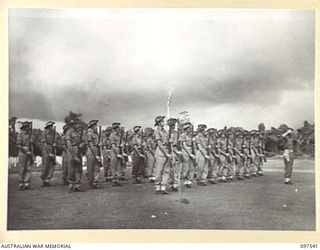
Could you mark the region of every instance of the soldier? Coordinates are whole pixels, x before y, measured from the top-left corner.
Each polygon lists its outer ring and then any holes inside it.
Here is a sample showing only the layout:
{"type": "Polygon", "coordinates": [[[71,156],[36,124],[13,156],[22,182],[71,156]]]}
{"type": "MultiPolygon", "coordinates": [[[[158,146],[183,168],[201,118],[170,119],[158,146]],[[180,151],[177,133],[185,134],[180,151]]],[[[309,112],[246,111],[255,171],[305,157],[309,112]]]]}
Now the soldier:
{"type": "Polygon", "coordinates": [[[104,171],[104,175],[106,182],[108,182],[110,177],[112,178],[111,164],[110,161],[110,153],[111,147],[110,140],[110,136],[112,129],[111,127],[107,127],[102,138],[101,144],[102,150],[103,163],[104,171]]]}
{"type": "Polygon", "coordinates": [[[235,170],[235,166],[234,161],[235,157],[233,153],[233,145],[231,133],[231,130],[227,130],[229,131],[226,131],[227,138],[226,147],[226,152],[225,150],[226,156],[226,163],[227,169],[226,178],[228,181],[232,181],[234,176],[235,170]]]}
{"type": "Polygon", "coordinates": [[[61,136],[61,140],[63,149],[62,156],[62,176],[63,184],[66,185],[68,184],[68,160],[67,147],[66,136],[65,138],[66,133],[69,128],[69,125],[67,124],[66,123],[63,127],[63,135],[61,136]]]}
{"type": "Polygon", "coordinates": [[[91,120],[88,125],[88,129],[87,134],[86,141],[88,145],[86,153],[87,163],[87,175],[89,182],[89,184],[92,188],[97,189],[101,187],[98,184],[101,163],[100,154],[100,136],[102,136],[98,134],[97,127],[98,120],[91,120]]]}
{"type": "Polygon", "coordinates": [[[244,156],[244,177],[248,179],[250,178],[250,164],[251,159],[250,152],[250,138],[251,136],[249,131],[244,131],[244,134],[242,146],[242,153],[244,156]]]}
{"type": "Polygon", "coordinates": [[[259,157],[259,162],[257,174],[261,176],[265,175],[262,168],[264,161],[266,161],[266,156],[264,154],[264,136],[262,131],[257,131],[257,147],[256,145],[258,155],[259,157]]]}
{"type": "MultiPolygon", "coordinates": [[[[178,137],[178,133],[175,129],[176,125],[178,122],[178,120],[174,118],[170,118],[169,120],[168,118],[167,124],[169,127],[169,141],[171,144],[172,149],[173,153],[173,159],[171,162],[171,175],[172,183],[170,188],[172,192],[177,192],[180,184],[180,178],[181,170],[182,158],[181,160],[182,153],[179,149],[179,144],[181,139],[179,138],[178,137]]],[[[180,130],[179,132],[179,136],[180,138],[180,130]]]]}
{"type": "Polygon", "coordinates": [[[226,154],[227,148],[227,139],[225,135],[225,130],[219,130],[218,133],[217,146],[217,150],[220,160],[220,164],[218,173],[219,179],[219,181],[223,182],[227,182],[228,181],[227,179],[228,169],[229,171],[228,155],[226,154]]]}
{"type": "Polygon", "coordinates": [[[132,171],[132,176],[135,180],[134,181],[135,185],[141,183],[141,178],[142,178],[144,174],[145,164],[145,158],[144,150],[143,150],[145,146],[144,144],[143,135],[141,130],[141,126],[134,126],[133,130],[134,132],[132,139],[133,150],[132,155],[132,166],[133,164],[132,171]]]}
{"type": "Polygon", "coordinates": [[[155,165],[155,184],[156,194],[162,194],[164,195],[169,193],[166,190],[166,186],[168,181],[170,169],[170,163],[173,159],[172,154],[169,154],[168,147],[168,134],[164,128],[164,120],[165,116],[157,116],[155,119],[155,124],[156,128],[154,132],[155,139],[157,142],[157,147],[155,151],[155,156],[156,160],[155,165]]]}
{"type": "Polygon", "coordinates": [[[291,180],[292,172],[293,172],[294,154],[294,147],[296,143],[296,141],[293,137],[293,130],[292,128],[288,128],[287,130],[282,136],[285,140],[284,154],[283,155],[285,167],[284,179],[284,183],[290,185],[294,184],[293,183],[291,180]]]}
{"type": "Polygon", "coordinates": [[[213,184],[217,184],[218,182],[218,175],[219,163],[219,159],[216,155],[214,150],[217,142],[216,133],[217,130],[213,128],[209,128],[207,131],[209,148],[209,153],[210,157],[208,167],[208,179],[209,183],[213,184]]]}
{"type": "Polygon", "coordinates": [[[111,146],[110,155],[110,161],[112,173],[112,178],[113,186],[121,186],[123,185],[119,183],[119,179],[121,176],[121,161],[125,161],[122,153],[121,150],[123,142],[123,135],[120,129],[120,123],[116,122],[115,121],[112,125],[112,132],[110,136],[110,142],[111,146]]]}
{"type": "Polygon", "coordinates": [[[31,174],[31,168],[33,164],[34,160],[33,151],[33,139],[32,132],[30,126],[30,122],[26,121],[21,124],[20,131],[17,136],[17,146],[19,151],[18,154],[18,164],[19,168],[20,182],[19,186],[20,190],[33,190],[30,186],[31,174]]]}
{"type": "Polygon", "coordinates": [[[40,178],[41,178],[42,182],[43,182],[42,187],[50,186],[50,181],[53,176],[54,169],[55,165],[55,160],[56,155],[55,151],[56,143],[56,133],[54,127],[53,129],[54,122],[52,121],[48,121],[45,126],[44,130],[42,134],[41,142],[42,148],[42,170],[40,178]]]}
{"type": "Polygon", "coordinates": [[[77,192],[81,191],[80,186],[81,186],[82,168],[82,163],[81,148],[83,147],[82,134],[82,130],[83,132],[82,128],[80,133],[78,130],[79,130],[79,122],[76,120],[71,120],[69,124],[70,128],[67,130],[66,135],[67,147],[68,169],[68,176],[69,190],[77,192]]]}
{"type": "Polygon", "coordinates": [[[256,130],[251,130],[250,133],[249,150],[249,160],[250,172],[251,176],[257,177],[258,176],[257,171],[258,170],[259,158],[257,154],[257,148],[256,150],[257,141],[256,134],[256,130]]]}
{"type": "Polygon", "coordinates": [[[208,186],[207,185],[208,167],[210,158],[210,154],[208,154],[208,139],[206,136],[205,131],[207,127],[205,124],[200,124],[197,131],[198,133],[196,137],[196,144],[198,149],[197,151],[196,158],[198,167],[197,174],[197,181],[198,185],[204,186],[208,186]]]}
{"type": "Polygon", "coordinates": [[[244,157],[245,157],[242,151],[243,136],[242,132],[238,131],[237,131],[234,136],[235,136],[234,145],[234,149],[233,147],[235,158],[235,177],[240,180],[244,180],[243,174],[244,172],[244,162],[245,164],[244,157]]]}
{"type": "Polygon", "coordinates": [[[149,176],[149,181],[150,183],[154,183],[155,181],[155,156],[156,142],[153,135],[154,134],[154,130],[151,128],[145,128],[146,140],[146,173],[148,178],[149,176]]]}
{"type": "Polygon", "coordinates": [[[183,131],[181,135],[182,151],[183,158],[182,165],[183,178],[185,179],[184,185],[188,188],[192,188],[194,186],[192,186],[194,178],[196,162],[195,161],[195,152],[193,152],[194,146],[194,142],[192,126],[191,122],[187,122],[182,125],[182,129],[183,131]]]}

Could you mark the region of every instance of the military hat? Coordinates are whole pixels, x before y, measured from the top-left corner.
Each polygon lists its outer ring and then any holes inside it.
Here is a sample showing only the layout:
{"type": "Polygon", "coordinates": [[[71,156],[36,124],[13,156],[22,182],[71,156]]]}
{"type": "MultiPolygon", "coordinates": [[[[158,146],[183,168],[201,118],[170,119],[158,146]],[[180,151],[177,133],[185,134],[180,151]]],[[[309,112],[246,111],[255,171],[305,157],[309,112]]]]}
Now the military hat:
{"type": "Polygon", "coordinates": [[[111,128],[113,127],[109,126],[107,127],[106,127],[105,131],[111,131],[113,129],[111,128]]]}
{"type": "Polygon", "coordinates": [[[47,121],[44,128],[46,128],[54,125],[56,123],[52,121],[48,121],[48,123],[47,121]]]}
{"type": "Polygon", "coordinates": [[[137,130],[141,129],[141,126],[139,125],[137,125],[133,127],[134,132],[135,131],[139,131],[137,130]]]}
{"type": "Polygon", "coordinates": [[[216,129],[214,128],[208,128],[207,131],[208,134],[214,134],[216,131],[216,129]]]}
{"type": "Polygon", "coordinates": [[[154,130],[152,128],[148,127],[144,129],[144,132],[147,133],[152,133],[154,130]]]}
{"type": "Polygon", "coordinates": [[[112,129],[119,128],[121,124],[122,123],[117,122],[113,122],[115,123],[112,123],[112,129]]]}
{"type": "Polygon", "coordinates": [[[223,129],[219,130],[218,131],[218,135],[221,136],[223,134],[225,134],[225,130],[223,129]]]}
{"type": "Polygon", "coordinates": [[[157,116],[155,119],[155,125],[156,127],[159,123],[160,122],[164,120],[165,116],[157,116]]]}
{"type": "Polygon", "coordinates": [[[182,129],[187,129],[191,127],[193,125],[189,122],[185,122],[187,123],[184,123],[181,125],[182,129]]]}
{"type": "Polygon", "coordinates": [[[67,125],[66,123],[63,127],[63,131],[66,131],[69,127],[68,123],[67,125]]]}
{"type": "Polygon", "coordinates": [[[252,135],[256,135],[258,131],[256,130],[251,130],[250,133],[252,135]]]}
{"type": "Polygon", "coordinates": [[[23,121],[22,123],[21,121],[20,129],[25,127],[29,127],[30,122],[28,121],[23,121]]]}
{"type": "Polygon", "coordinates": [[[91,120],[88,125],[89,128],[98,123],[98,120],[91,120]]]}
{"type": "Polygon", "coordinates": [[[282,135],[285,136],[289,134],[292,134],[294,130],[293,128],[288,127],[288,128],[284,134],[282,135]]]}
{"type": "Polygon", "coordinates": [[[198,126],[198,130],[204,130],[208,127],[204,124],[199,124],[198,126]]]}
{"type": "Polygon", "coordinates": [[[174,125],[179,121],[175,118],[170,118],[167,120],[167,124],[170,126],[174,125]]]}

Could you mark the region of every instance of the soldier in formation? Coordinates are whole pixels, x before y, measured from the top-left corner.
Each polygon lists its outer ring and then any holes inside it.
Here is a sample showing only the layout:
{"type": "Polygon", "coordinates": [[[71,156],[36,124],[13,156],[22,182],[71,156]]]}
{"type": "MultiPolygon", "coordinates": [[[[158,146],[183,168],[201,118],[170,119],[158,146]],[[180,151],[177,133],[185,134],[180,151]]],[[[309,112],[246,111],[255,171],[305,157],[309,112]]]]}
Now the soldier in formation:
{"type": "MultiPolygon", "coordinates": [[[[98,131],[98,120],[91,120],[86,127],[77,120],[72,120],[67,124],[63,126],[63,134],[59,137],[62,148],[62,176],[63,184],[68,184],[70,191],[81,191],[81,180],[83,168],[82,156],[85,156],[87,168],[86,174],[89,186],[95,189],[101,187],[98,182],[101,167],[104,171],[104,177],[106,181],[112,180],[112,186],[123,186],[119,181],[124,180],[124,171],[131,158],[132,165],[132,177],[135,183],[143,183],[143,178],[147,177],[151,183],[155,183],[155,193],[165,195],[170,191],[177,192],[183,185],[188,188],[196,186],[206,186],[210,183],[215,184],[222,182],[230,182],[236,179],[240,180],[264,174],[262,167],[265,160],[264,149],[264,131],[257,130],[247,131],[240,129],[221,129],[209,128],[204,124],[199,124],[196,132],[191,122],[172,118],[167,120],[168,132],[165,128],[165,116],[156,116],[155,121],[155,128],[143,128],[138,125],[131,130],[124,131],[119,122],[115,122],[101,133],[101,125],[98,131]]],[[[20,190],[30,189],[31,174],[30,169],[33,163],[33,140],[31,123],[23,122],[17,138],[17,143],[19,150],[20,190]]],[[[49,186],[54,172],[56,152],[57,135],[55,131],[54,122],[48,121],[41,136],[42,154],[42,167],[41,178],[44,186],[49,186]]],[[[286,141],[286,148],[284,156],[285,168],[285,183],[290,185],[293,162],[293,146],[292,131],[288,130],[283,136],[286,141]]]]}

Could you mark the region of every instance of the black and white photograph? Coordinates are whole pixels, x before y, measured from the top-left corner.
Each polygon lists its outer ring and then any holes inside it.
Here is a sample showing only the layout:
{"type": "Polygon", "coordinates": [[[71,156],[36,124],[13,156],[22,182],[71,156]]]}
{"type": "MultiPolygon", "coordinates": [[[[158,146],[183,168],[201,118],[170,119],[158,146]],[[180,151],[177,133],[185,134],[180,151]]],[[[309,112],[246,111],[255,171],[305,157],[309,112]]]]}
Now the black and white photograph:
{"type": "Polygon", "coordinates": [[[315,117],[315,9],[167,8],[9,8],[8,13],[8,72],[9,106],[8,129],[8,181],[6,227],[8,231],[33,230],[114,229],[165,229],[284,231],[316,232],[315,117]]]}

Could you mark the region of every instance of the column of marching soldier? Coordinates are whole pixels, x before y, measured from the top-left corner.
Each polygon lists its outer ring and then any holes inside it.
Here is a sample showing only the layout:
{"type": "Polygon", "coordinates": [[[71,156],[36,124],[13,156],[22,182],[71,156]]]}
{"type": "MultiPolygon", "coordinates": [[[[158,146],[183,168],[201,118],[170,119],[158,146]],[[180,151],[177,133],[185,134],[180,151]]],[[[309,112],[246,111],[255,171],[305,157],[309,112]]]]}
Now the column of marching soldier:
{"type": "MultiPolygon", "coordinates": [[[[236,179],[243,180],[252,176],[263,176],[262,164],[266,159],[264,153],[264,132],[255,130],[249,132],[242,129],[225,129],[219,130],[200,124],[195,131],[194,126],[188,121],[183,122],[173,118],[167,119],[168,132],[165,128],[165,116],[157,116],[154,128],[147,128],[143,129],[139,126],[134,126],[133,131],[124,131],[120,123],[116,122],[102,132],[97,120],[89,121],[87,130],[83,131],[78,120],[72,120],[67,124],[63,126],[62,142],[64,149],[62,155],[62,179],[64,184],[68,186],[70,191],[81,191],[81,178],[83,170],[82,156],[86,156],[87,164],[86,175],[91,188],[100,188],[98,181],[101,167],[104,169],[104,176],[106,181],[112,181],[113,186],[122,186],[124,178],[124,171],[130,155],[132,160],[132,176],[134,183],[141,183],[142,178],[149,178],[149,182],[154,183],[156,194],[168,194],[168,191],[177,191],[183,185],[189,188],[222,182],[229,182],[236,179]]],[[[33,161],[33,149],[32,123],[25,121],[21,125],[17,140],[19,155],[20,190],[30,190],[31,168],[33,161]]],[[[41,178],[43,187],[51,185],[50,181],[54,173],[57,135],[53,121],[48,121],[41,136],[42,154],[42,167],[41,178]]]]}

